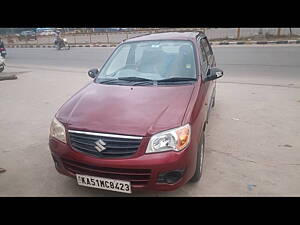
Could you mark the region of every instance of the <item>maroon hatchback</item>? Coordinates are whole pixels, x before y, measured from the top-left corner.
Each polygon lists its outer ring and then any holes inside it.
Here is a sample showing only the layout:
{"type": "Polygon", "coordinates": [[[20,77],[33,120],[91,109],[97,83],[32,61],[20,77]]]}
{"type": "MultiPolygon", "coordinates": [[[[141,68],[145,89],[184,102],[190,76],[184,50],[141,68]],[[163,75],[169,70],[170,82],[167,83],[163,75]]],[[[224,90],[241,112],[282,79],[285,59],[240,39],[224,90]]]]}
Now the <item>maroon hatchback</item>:
{"type": "Polygon", "coordinates": [[[216,85],[216,79],[223,76],[223,71],[217,68],[212,50],[206,36],[201,32],[174,32],[147,35],[126,40],[117,47],[101,69],[92,69],[88,73],[94,80],[79,91],[64,104],[56,114],[51,124],[49,144],[56,168],[60,173],[76,178],[78,185],[127,193],[132,193],[133,189],[173,190],[190,181],[197,182],[201,178],[203,165],[205,137],[205,129],[211,109],[215,105],[216,85]]]}

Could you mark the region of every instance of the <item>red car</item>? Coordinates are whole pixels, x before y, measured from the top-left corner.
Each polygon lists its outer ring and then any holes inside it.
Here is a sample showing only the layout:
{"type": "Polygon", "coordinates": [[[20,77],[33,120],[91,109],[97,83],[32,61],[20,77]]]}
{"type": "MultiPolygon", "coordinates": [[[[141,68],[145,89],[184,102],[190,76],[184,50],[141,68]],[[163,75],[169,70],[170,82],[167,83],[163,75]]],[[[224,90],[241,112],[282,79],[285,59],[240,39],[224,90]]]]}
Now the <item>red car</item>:
{"type": "Polygon", "coordinates": [[[211,47],[204,33],[200,32],[172,32],[147,35],[126,40],[117,47],[101,69],[91,69],[88,74],[94,80],[79,91],[64,104],[56,114],[51,124],[49,144],[56,168],[60,173],[76,178],[78,185],[127,193],[132,193],[133,189],[173,190],[190,181],[197,182],[201,178],[203,163],[205,139],[205,129],[211,109],[215,105],[216,85],[216,79],[223,76],[223,71],[217,68],[211,47]]]}

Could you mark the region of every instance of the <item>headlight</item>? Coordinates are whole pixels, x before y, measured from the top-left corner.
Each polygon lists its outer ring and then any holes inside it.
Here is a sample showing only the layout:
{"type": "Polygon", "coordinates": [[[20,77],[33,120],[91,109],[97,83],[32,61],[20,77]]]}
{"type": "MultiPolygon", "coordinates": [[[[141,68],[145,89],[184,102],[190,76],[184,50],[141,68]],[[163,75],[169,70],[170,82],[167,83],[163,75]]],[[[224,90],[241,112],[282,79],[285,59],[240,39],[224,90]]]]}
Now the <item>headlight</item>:
{"type": "Polygon", "coordinates": [[[66,143],[66,137],[65,128],[63,124],[59,122],[56,118],[54,118],[51,124],[50,129],[50,137],[52,137],[65,143],[66,143]]]}
{"type": "Polygon", "coordinates": [[[150,140],[147,148],[146,153],[152,153],[168,151],[172,150],[173,151],[180,151],[186,148],[190,142],[191,130],[191,128],[189,124],[188,124],[181,127],[173,129],[156,134],[152,136],[150,140]]]}

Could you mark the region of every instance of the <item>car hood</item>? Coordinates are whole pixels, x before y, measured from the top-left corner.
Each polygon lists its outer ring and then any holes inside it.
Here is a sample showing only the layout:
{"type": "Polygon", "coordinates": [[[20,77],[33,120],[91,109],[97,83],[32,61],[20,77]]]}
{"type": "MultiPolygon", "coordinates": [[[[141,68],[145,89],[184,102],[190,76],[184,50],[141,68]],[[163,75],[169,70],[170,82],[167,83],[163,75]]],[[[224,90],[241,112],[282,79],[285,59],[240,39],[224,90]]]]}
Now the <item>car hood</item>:
{"type": "Polygon", "coordinates": [[[142,136],[148,136],[163,130],[174,128],[180,126],[193,91],[195,85],[149,86],[130,86],[108,85],[91,83],[77,93],[62,106],[56,115],[57,119],[64,123],[69,129],[117,134],[135,135],[142,136]]]}

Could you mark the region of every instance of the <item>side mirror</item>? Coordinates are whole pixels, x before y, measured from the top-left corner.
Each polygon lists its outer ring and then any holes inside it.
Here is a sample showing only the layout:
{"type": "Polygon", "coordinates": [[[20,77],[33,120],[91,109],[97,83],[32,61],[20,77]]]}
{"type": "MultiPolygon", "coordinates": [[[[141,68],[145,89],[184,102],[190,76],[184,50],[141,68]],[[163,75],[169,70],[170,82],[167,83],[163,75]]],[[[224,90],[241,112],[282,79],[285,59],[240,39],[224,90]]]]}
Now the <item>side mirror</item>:
{"type": "Polygon", "coordinates": [[[99,72],[99,70],[97,69],[92,69],[88,71],[88,75],[92,78],[95,78],[99,72]]]}
{"type": "Polygon", "coordinates": [[[208,71],[208,72],[207,76],[204,81],[209,81],[217,79],[223,76],[224,74],[222,70],[218,68],[214,67],[212,69],[211,67],[208,71]]]}

